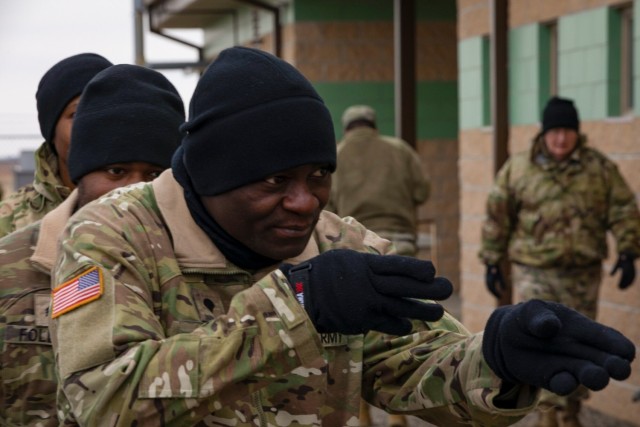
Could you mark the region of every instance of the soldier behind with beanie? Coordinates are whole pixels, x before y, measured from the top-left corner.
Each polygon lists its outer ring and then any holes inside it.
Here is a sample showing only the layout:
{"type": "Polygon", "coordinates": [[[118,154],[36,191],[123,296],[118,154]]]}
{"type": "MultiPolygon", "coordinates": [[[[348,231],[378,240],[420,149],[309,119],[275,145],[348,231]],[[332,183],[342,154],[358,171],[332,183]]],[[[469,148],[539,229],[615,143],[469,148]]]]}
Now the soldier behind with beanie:
{"type": "MultiPolygon", "coordinates": [[[[490,292],[499,298],[506,286],[500,266],[506,260],[510,261],[516,302],[539,299],[561,303],[578,311],[592,319],[596,319],[598,295],[602,277],[602,262],[607,256],[607,231],[611,231],[617,242],[618,259],[611,274],[620,271],[619,289],[625,289],[633,284],[635,276],[634,260],[640,255],[640,215],[634,195],[615,164],[599,151],[588,146],[586,136],[580,133],[580,123],[577,110],[572,100],[553,97],[548,102],[542,114],[542,128],[528,151],[512,156],[501,169],[487,200],[487,216],[482,231],[482,247],[479,256],[487,266],[486,283],[490,292]]],[[[580,426],[578,415],[581,400],[587,397],[587,390],[582,389],[567,398],[551,397],[542,400],[553,402],[560,411],[560,425],[570,427],[580,426]]],[[[555,408],[541,414],[540,426],[558,426],[558,421],[555,408]]]]}
{"type": "MultiPolygon", "coordinates": [[[[97,74],[88,84],[77,108],[69,154],[70,177],[77,187],[64,202],[41,220],[0,239],[0,251],[4,254],[0,269],[0,344],[2,363],[2,377],[0,397],[0,419],[3,425],[38,426],[57,426],[55,369],[48,324],[50,319],[49,308],[51,296],[50,273],[56,257],[58,236],[74,211],[95,200],[108,206],[115,193],[105,196],[107,192],[130,184],[152,180],[168,167],[173,153],[180,143],[179,126],[185,121],[184,104],[173,85],[159,72],[133,65],[115,65],[97,74]]],[[[66,302],[71,306],[91,297],[93,282],[85,281],[65,294],[66,302]]],[[[80,334],[76,338],[79,343],[87,337],[80,334]]]]}
{"type": "Polygon", "coordinates": [[[68,175],[67,162],[67,154],[71,137],[71,129],[80,96],[85,86],[96,74],[112,65],[106,58],[93,53],[82,53],[63,59],[48,70],[40,80],[36,94],[38,118],[41,133],[45,140],[35,152],[35,173],[33,183],[22,187],[10,195],[0,203],[0,237],[34,222],[59,205],[69,194],[74,186],[68,175]]]}
{"type": "Polygon", "coordinates": [[[509,425],[535,407],[540,386],[566,394],[581,384],[600,390],[612,378],[628,378],[636,347],[624,336],[561,305],[538,301],[503,308],[490,318],[485,333],[471,335],[435,301],[449,297],[453,287],[447,279],[436,277],[431,262],[390,254],[391,244],[352,219],[343,219],[323,209],[330,195],[331,173],[336,167],[336,147],[331,115],[310,82],[286,61],[255,49],[236,47],[223,50],[199,80],[190,104],[190,120],[182,127],[186,134],[168,169],[155,181],[112,195],[108,203],[89,203],[68,222],[60,239],[61,249],[52,276],[51,330],[59,381],[59,411],[62,425],[162,426],[255,425],[338,426],[357,425],[360,397],[389,412],[414,415],[439,425],[509,425]],[[71,306],[65,299],[77,283],[88,283],[94,291],[71,306]]]}

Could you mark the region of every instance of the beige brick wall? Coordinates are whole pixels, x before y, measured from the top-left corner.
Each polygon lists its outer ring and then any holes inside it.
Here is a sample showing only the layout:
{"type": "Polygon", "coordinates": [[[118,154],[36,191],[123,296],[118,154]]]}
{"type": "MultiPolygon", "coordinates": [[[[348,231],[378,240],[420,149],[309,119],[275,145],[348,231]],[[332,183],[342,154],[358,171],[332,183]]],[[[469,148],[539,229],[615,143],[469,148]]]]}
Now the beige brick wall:
{"type": "MultiPolygon", "coordinates": [[[[538,0],[534,1],[528,0],[511,0],[508,7],[509,21],[509,27],[513,28],[535,22],[542,22],[551,20],[561,16],[589,9],[610,5],[628,4],[630,0],[538,0]]],[[[457,0],[458,14],[458,39],[463,39],[491,33],[491,0],[457,0]]]]}
{"type": "Polygon", "coordinates": [[[459,214],[460,210],[458,194],[459,186],[457,166],[458,152],[458,145],[456,140],[424,140],[418,142],[418,151],[431,182],[431,195],[428,201],[418,211],[419,223],[419,232],[430,234],[432,245],[431,253],[420,254],[421,258],[433,260],[438,275],[445,276],[451,280],[455,289],[459,290],[459,257],[460,249],[457,232],[459,225],[459,214]]]}
{"type": "MultiPolygon", "coordinates": [[[[485,213],[486,196],[493,182],[492,143],[492,130],[473,130],[460,133],[460,158],[461,214],[460,227],[461,257],[460,262],[461,280],[462,320],[471,331],[479,331],[483,329],[487,319],[495,307],[495,300],[486,289],[484,281],[485,268],[477,257],[480,241],[480,229],[485,213]]],[[[640,131],[640,119],[627,118],[614,120],[582,122],[582,129],[588,136],[590,145],[602,151],[616,162],[625,178],[640,200],[640,146],[637,136],[640,131]]],[[[604,262],[604,280],[601,288],[598,320],[621,331],[637,345],[640,341],[640,274],[632,287],[624,291],[617,289],[619,274],[613,278],[608,275],[617,256],[614,240],[610,238],[609,258],[604,262]]],[[[623,382],[612,381],[606,389],[593,395],[587,404],[598,410],[622,420],[639,423],[634,405],[631,401],[632,394],[640,388],[640,363],[636,358],[631,378],[623,382]]],[[[527,149],[538,130],[538,125],[512,127],[510,138],[510,152],[515,153],[527,149]]]]}

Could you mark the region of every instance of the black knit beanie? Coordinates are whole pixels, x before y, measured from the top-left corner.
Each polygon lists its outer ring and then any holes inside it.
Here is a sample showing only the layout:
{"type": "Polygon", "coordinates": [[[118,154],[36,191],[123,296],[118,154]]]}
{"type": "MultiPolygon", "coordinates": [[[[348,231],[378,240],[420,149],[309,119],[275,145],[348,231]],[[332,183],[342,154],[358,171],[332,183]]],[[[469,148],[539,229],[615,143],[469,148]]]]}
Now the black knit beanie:
{"type": "Polygon", "coordinates": [[[334,169],[336,164],[336,144],[331,116],[323,101],[306,78],[290,64],[268,53],[255,49],[238,47],[223,50],[219,56],[205,71],[197,85],[190,103],[190,119],[181,129],[187,132],[177,156],[181,156],[196,193],[201,196],[216,195],[264,178],[276,172],[306,164],[327,164],[334,169]]]}
{"type": "Polygon", "coordinates": [[[120,64],[106,69],[95,76],[87,85],[80,100],[73,123],[71,141],[68,160],[68,166],[71,179],[75,184],[85,174],[114,163],[135,162],[147,162],[167,169],[170,165],[172,156],[179,144],[182,136],[179,130],[185,119],[184,104],[175,87],[159,72],[138,65],[120,64]]]}
{"type": "Polygon", "coordinates": [[[552,97],[548,102],[543,111],[542,123],[543,127],[541,133],[543,134],[552,129],[557,128],[561,128],[572,129],[579,133],[579,119],[577,111],[572,100],[558,97],[552,97]]]}
{"type": "Polygon", "coordinates": [[[36,98],[39,124],[42,135],[46,141],[52,144],[57,123],[62,113],[71,100],[79,95],[90,80],[98,73],[113,64],[103,57],[93,53],[82,53],[62,60],[49,69],[40,80],[36,94],[36,98]]]}

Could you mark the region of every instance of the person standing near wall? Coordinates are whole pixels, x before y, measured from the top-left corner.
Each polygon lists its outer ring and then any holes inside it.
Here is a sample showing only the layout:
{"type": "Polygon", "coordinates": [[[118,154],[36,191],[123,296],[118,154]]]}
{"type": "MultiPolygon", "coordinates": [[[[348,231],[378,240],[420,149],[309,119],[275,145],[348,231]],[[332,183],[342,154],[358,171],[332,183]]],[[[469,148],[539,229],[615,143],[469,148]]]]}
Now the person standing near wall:
{"type": "Polygon", "coordinates": [[[6,196],[0,204],[0,237],[40,219],[64,201],[75,186],[69,177],[67,162],[73,120],[82,91],[87,83],[98,73],[114,64],[96,53],[82,53],[61,60],[49,69],[40,80],[36,94],[38,118],[41,133],[45,140],[35,152],[35,174],[33,182],[6,196]]]}
{"type": "MultiPolygon", "coordinates": [[[[110,191],[130,184],[153,180],[170,165],[171,156],[180,143],[181,135],[178,129],[184,120],[184,104],[174,86],[159,72],[135,65],[122,64],[110,67],[97,74],[88,84],[77,109],[74,121],[72,142],[69,149],[69,177],[77,186],[62,204],[39,220],[0,239],[0,252],[2,256],[0,271],[0,424],[10,426],[57,427],[55,362],[48,325],[51,295],[50,272],[57,255],[57,240],[66,223],[75,211],[97,199],[108,204],[110,197],[101,198],[110,191]]],[[[86,337],[78,336],[78,342],[86,337]]]]}
{"type": "Polygon", "coordinates": [[[412,256],[417,255],[417,207],[428,199],[430,192],[430,184],[422,169],[420,160],[414,149],[406,141],[380,134],[377,128],[376,112],[373,108],[363,105],[354,105],[345,110],[342,117],[344,137],[338,144],[338,168],[333,175],[333,183],[331,197],[327,209],[343,217],[350,216],[355,218],[369,229],[394,243],[398,254],[412,256]]]}
{"type": "MultiPolygon", "coordinates": [[[[377,119],[375,109],[366,105],[354,105],[345,110],[341,118],[344,134],[343,138],[338,144],[337,154],[339,166],[333,176],[332,194],[327,209],[343,217],[353,217],[380,236],[389,240],[393,243],[398,254],[415,257],[417,253],[417,207],[428,199],[430,192],[430,184],[422,169],[420,160],[417,154],[406,141],[380,134],[377,128],[377,119]]],[[[367,403],[363,401],[361,405],[360,417],[362,426],[372,425],[367,403]]],[[[389,426],[407,426],[406,418],[398,415],[390,415],[388,421],[389,426]]]]}
{"type": "MultiPolygon", "coordinates": [[[[572,100],[554,97],[547,102],[542,115],[542,128],[528,151],[512,156],[500,170],[487,201],[487,217],[482,229],[482,245],[479,256],[486,265],[486,284],[489,291],[498,298],[504,288],[504,280],[499,265],[507,256],[511,263],[516,302],[537,299],[559,302],[575,309],[592,319],[596,319],[598,296],[602,275],[602,261],[607,255],[606,235],[609,230],[616,239],[618,256],[611,274],[621,273],[618,286],[622,290],[633,284],[635,276],[634,260],[640,255],[640,213],[633,193],[613,162],[600,152],[588,146],[586,136],[580,133],[580,123],[577,110],[572,100]]],[[[565,399],[550,395],[546,400],[552,404],[552,409],[541,413],[540,426],[558,426],[558,416],[562,426],[580,426],[578,415],[582,401],[588,394],[581,390],[565,399]]]]}

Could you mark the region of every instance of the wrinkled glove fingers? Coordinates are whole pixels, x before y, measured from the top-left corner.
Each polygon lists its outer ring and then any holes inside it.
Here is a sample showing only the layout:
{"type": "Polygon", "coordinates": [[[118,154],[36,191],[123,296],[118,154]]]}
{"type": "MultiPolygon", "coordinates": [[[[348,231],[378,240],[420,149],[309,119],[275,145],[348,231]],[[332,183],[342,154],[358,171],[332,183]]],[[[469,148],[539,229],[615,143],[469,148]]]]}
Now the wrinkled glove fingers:
{"type": "Polygon", "coordinates": [[[599,350],[607,354],[614,355],[630,361],[635,358],[635,345],[621,333],[614,329],[596,322],[574,311],[570,317],[563,319],[563,323],[568,326],[563,328],[562,335],[565,337],[576,341],[583,345],[599,350]]]}
{"type": "Polygon", "coordinates": [[[412,278],[421,281],[431,282],[435,276],[435,268],[431,262],[417,259],[412,257],[395,255],[380,256],[367,254],[365,256],[372,272],[377,275],[399,275],[412,278]]]}
{"type": "Polygon", "coordinates": [[[428,303],[406,298],[401,298],[381,297],[380,301],[379,312],[397,318],[402,318],[413,319],[431,322],[439,320],[444,315],[444,309],[441,305],[433,303],[428,303]]]}
{"type": "MultiPolygon", "coordinates": [[[[565,371],[570,373],[579,383],[592,390],[597,391],[603,389],[609,383],[609,375],[605,369],[588,361],[578,360],[571,358],[567,358],[565,365],[566,369],[565,371]]],[[[556,374],[550,379],[550,385],[554,379],[559,374],[556,374]]]]}
{"type": "Polygon", "coordinates": [[[371,276],[371,282],[375,290],[380,294],[392,297],[405,298],[411,298],[437,300],[444,300],[450,297],[453,291],[453,286],[449,280],[443,277],[437,277],[429,282],[422,281],[399,275],[397,276],[371,276]]]}
{"type": "MultiPolygon", "coordinates": [[[[611,353],[607,350],[603,350],[577,342],[560,339],[546,343],[545,347],[549,356],[554,355],[561,355],[566,358],[575,360],[579,362],[590,363],[606,371],[608,375],[616,379],[621,380],[628,378],[631,372],[630,362],[611,353]]],[[[541,340],[536,348],[541,348],[545,343],[541,340]]]]}

